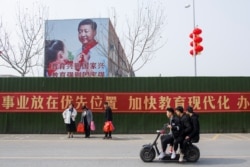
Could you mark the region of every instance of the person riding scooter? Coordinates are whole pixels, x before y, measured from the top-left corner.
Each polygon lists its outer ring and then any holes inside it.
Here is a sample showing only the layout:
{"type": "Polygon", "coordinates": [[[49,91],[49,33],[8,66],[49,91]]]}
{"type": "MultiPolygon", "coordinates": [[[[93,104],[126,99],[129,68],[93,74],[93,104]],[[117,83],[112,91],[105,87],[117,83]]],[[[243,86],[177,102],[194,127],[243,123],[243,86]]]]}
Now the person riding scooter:
{"type": "Polygon", "coordinates": [[[177,115],[178,117],[179,115],[181,127],[182,128],[180,134],[174,142],[174,147],[178,146],[179,143],[180,145],[180,153],[179,162],[182,162],[183,160],[184,155],[185,151],[183,146],[183,142],[186,136],[192,131],[192,127],[189,115],[185,114],[184,111],[183,107],[182,106],[178,106],[175,110],[175,111],[177,115]]]}
{"type": "Polygon", "coordinates": [[[177,107],[176,110],[176,114],[180,117],[174,116],[174,109],[172,108],[167,108],[167,110],[166,114],[169,119],[169,124],[163,127],[169,128],[170,132],[167,134],[163,135],[164,130],[157,130],[157,135],[153,142],[148,144],[144,144],[140,152],[140,157],[142,161],[147,162],[152,162],[155,158],[157,154],[161,161],[177,160],[178,158],[180,162],[183,161],[183,157],[185,156],[185,160],[188,162],[196,162],[199,160],[200,156],[200,151],[198,147],[193,144],[192,145],[192,141],[187,143],[187,147],[183,151],[183,141],[185,137],[191,134],[192,126],[191,128],[190,118],[188,114],[183,113],[183,107],[177,107]],[[165,152],[168,144],[173,145],[174,145],[174,153],[170,154],[166,154],[165,152]],[[162,152],[159,151],[157,142],[160,137],[161,137],[162,152]],[[181,148],[181,154],[175,153],[180,142],[181,148]],[[182,124],[184,128],[183,130],[182,128],[182,124]],[[179,143],[177,142],[180,141],[179,143]],[[173,157],[176,156],[175,158],[173,157]]]}
{"type": "MultiPolygon", "coordinates": [[[[162,135],[161,138],[162,151],[159,156],[158,158],[161,159],[165,157],[166,155],[165,151],[166,153],[167,145],[169,144],[173,144],[174,140],[179,136],[180,132],[180,121],[178,117],[174,115],[174,109],[172,108],[167,108],[166,111],[166,115],[169,119],[169,123],[166,125],[166,129],[167,128],[170,130],[168,134],[162,135]]],[[[171,159],[173,159],[176,157],[172,157],[171,155],[171,159]]],[[[178,145],[177,146],[178,148],[178,145]]]]}
{"type": "Polygon", "coordinates": [[[185,140],[183,142],[183,148],[185,151],[188,142],[190,142],[195,143],[199,141],[200,137],[199,134],[200,136],[200,132],[199,115],[195,113],[194,114],[193,108],[190,106],[188,106],[187,108],[186,115],[187,113],[190,117],[192,127],[192,131],[186,136],[185,135],[185,140]]]}

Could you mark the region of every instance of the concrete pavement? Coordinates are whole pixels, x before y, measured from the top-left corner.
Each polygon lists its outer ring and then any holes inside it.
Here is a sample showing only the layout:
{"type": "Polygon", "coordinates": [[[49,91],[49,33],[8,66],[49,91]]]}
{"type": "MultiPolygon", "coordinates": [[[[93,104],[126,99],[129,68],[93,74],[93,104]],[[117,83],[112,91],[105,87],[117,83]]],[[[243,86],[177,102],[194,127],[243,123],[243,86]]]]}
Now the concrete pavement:
{"type": "MultiPolygon", "coordinates": [[[[83,135],[77,134],[71,140],[66,135],[56,134],[49,135],[29,134],[0,134],[0,167],[44,167],[57,166],[64,167],[74,166],[72,167],[84,166],[99,167],[97,166],[108,167],[125,167],[160,166],[176,166],[183,165],[176,162],[162,162],[156,159],[151,163],[145,163],[140,160],[139,153],[143,145],[152,142],[157,134],[131,134],[127,135],[123,134],[113,134],[113,140],[102,140],[103,134],[92,134],[90,139],[83,138],[83,135]]],[[[192,166],[201,165],[205,167],[210,165],[217,166],[232,166],[249,167],[250,163],[250,134],[201,134],[201,141],[196,145],[200,148],[201,156],[197,163],[184,163],[185,165],[192,166]]]]}

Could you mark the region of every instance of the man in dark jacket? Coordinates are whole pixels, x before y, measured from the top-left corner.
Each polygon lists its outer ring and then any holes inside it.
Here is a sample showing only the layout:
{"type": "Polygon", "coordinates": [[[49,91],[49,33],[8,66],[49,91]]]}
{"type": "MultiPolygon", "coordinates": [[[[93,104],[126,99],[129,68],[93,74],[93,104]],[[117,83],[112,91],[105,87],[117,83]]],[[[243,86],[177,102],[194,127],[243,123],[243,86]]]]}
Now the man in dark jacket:
{"type": "Polygon", "coordinates": [[[174,140],[178,135],[179,137],[180,127],[180,121],[178,117],[174,115],[174,109],[172,108],[167,108],[166,116],[169,118],[169,123],[165,127],[169,129],[169,133],[161,136],[162,152],[160,154],[158,158],[161,159],[165,157],[166,155],[165,151],[166,153],[167,146],[168,144],[172,144],[174,140]]]}
{"type": "Polygon", "coordinates": [[[175,110],[177,115],[180,118],[181,130],[179,137],[174,141],[174,145],[176,145],[180,144],[180,155],[179,162],[182,162],[183,160],[184,155],[184,151],[183,142],[186,136],[192,131],[192,127],[189,115],[185,114],[184,111],[183,107],[182,106],[178,106],[175,110]]]}
{"type": "Polygon", "coordinates": [[[190,116],[192,127],[192,131],[185,137],[185,141],[186,140],[193,142],[198,142],[200,138],[199,133],[200,135],[200,128],[199,119],[199,115],[195,113],[194,112],[192,107],[188,106],[187,108],[187,112],[186,113],[190,116]]]}
{"type": "MultiPolygon", "coordinates": [[[[104,114],[105,118],[105,122],[110,121],[112,122],[113,121],[112,110],[108,104],[108,102],[104,102],[105,114],[104,112],[105,116],[104,114]]],[[[112,139],[112,132],[110,131],[108,132],[106,132],[104,138],[102,139],[112,139]]]]}
{"type": "Polygon", "coordinates": [[[200,138],[199,133],[200,135],[200,128],[199,119],[199,115],[195,113],[194,112],[192,107],[188,106],[187,108],[187,112],[186,112],[190,117],[192,127],[192,131],[188,134],[185,136],[185,140],[183,142],[183,151],[185,151],[188,143],[191,142],[198,142],[200,138]]]}

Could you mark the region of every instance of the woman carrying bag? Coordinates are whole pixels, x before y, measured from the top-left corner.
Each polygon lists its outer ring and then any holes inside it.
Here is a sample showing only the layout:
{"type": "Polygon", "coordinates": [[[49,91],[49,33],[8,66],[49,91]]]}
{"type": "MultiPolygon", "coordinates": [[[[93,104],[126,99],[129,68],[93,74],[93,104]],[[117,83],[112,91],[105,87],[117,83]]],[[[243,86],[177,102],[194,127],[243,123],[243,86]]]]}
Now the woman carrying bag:
{"type": "Polygon", "coordinates": [[[89,138],[90,137],[91,125],[91,123],[93,128],[93,115],[91,110],[86,107],[88,106],[84,105],[82,107],[83,112],[82,110],[81,121],[84,125],[85,134],[85,138],[89,138]]]}

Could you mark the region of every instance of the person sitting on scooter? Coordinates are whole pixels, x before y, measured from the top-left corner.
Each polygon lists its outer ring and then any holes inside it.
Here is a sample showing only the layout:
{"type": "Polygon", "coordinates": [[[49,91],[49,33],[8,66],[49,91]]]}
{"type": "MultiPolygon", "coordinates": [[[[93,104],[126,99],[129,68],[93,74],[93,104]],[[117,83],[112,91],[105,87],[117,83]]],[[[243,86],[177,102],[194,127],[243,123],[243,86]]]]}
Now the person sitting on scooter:
{"type": "MultiPolygon", "coordinates": [[[[183,160],[184,155],[185,151],[183,148],[183,142],[186,136],[192,131],[192,127],[189,115],[185,114],[184,111],[183,107],[181,106],[178,106],[175,110],[178,117],[179,115],[181,127],[182,128],[179,136],[175,139],[174,143],[174,147],[177,147],[178,149],[178,144],[180,144],[180,153],[179,162],[182,162],[183,160]]],[[[171,157],[174,158],[175,158],[175,151],[177,150],[174,150],[171,157]]]]}
{"type": "Polygon", "coordinates": [[[172,108],[167,108],[166,115],[169,118],[169,122],[166,127],[167,128],[170,130],[168,134],[162,135],[161,138],[162,151],[159,156],[158,158],[161,159],[165,157],[166,155],[165,150],[166,152],[167,146],[167,145],[173,143],[174,139],[178,136],[179,136],[180,128],[180,121],[178,117],[174,115],[174,109],[172,108]]]}
{"type": "Polygon", "coordinates": [[[183,147],[184,151],[188,142],[198,142],[200,138],[199,133],[200,135],[200,128],[199,119],[199,115],[195,113],[194,112],[192,107],[188,105],[186,113],[187,114],[189,115],[191,120],[192,130],[189,134],[185,136],[185,139],[183,143],[183,147]]]}

